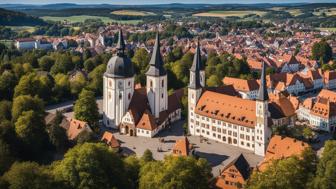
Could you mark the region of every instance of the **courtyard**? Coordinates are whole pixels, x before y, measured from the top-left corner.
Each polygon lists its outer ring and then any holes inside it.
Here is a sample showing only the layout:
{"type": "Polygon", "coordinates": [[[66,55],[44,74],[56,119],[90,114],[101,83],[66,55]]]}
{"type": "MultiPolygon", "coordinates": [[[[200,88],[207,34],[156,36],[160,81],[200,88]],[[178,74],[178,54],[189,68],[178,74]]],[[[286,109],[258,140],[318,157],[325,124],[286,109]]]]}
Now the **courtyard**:
{"type": "MultiPolygon", "coordinates": [[[[167,129],[162,131],[158,135],[153,138],[137,137],[133,137],[119,134],[117,131],[111,130],[114,134],[116,138],[120,141],[122,150],[121,153],[125,155],[130,155],[135,154],[140,157],[142,156],[145,150],[148,149],[153,153],[153,157],[158,160],[162,160],[167,155],[171,154],[171,151],[176,141],[177,140],[183,138],[183,121],[179,121],[172,125],[171,129],[167,129]],[[159,139],[164,139],[164,143],[163,141],[159,139]]],[[[205,158],[211,164],[212,168],[212,172],[214,176],[218,176],[221,168],[222,169],[228,164],[236,158],[242,153],[253,168],[257,164],[264,158],[256,155],[251,151],[245,150],[240,148],[210,140],[204,141],[204,139],[201,143],[200,137],[192,136],[187,136],[190,142],[194,147],[196,157],[205,158]]]]}

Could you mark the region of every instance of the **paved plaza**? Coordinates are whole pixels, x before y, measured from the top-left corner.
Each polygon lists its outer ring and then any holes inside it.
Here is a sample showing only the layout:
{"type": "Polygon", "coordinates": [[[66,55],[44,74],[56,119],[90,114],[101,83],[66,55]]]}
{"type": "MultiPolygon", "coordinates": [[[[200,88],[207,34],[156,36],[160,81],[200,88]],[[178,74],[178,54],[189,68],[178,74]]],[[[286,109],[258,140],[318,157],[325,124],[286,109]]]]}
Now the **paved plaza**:
{"type": "MultiPolygon", "coordinates": [[[[135,154],[140,157],[144,152],[147,149],[151,150],[155,159],[160,160],[164,159],[164,156],[171,154],[171,151],[177,139],[183,138],[183,126],[184,121],[180,121],[172,125],[171,129],[166,129],[161,132],[153,138],[139,137],[134,137],[122,135],[117,131],[111,130],[114,134],[116,138],[120,141],[122,149],[122,153],[129,155],[130,154],[135,154]],[[164,142],[160,142],[160,138],[164,138],[164,142]],[[160,152],[157,150],[160,149],[160,152]]],[[[237,157],[242,153],[252,167],[256,165],[264,158],[256,155],[253,152],[226,144],[210,140],[201,142],[200,137],[192,136],[188,136],[189,142],[194,145],[195,151],[195,155],[203,158],[207,159],[213,168],[213,173],[215,177],[219,174],[219,170],[229,163],[237,157]]],[[[64,110],[73,106],[73,101],[69,101],[62,104],[53,106],[47,107],[47,111],[53,113],[57,110],[64,110]]],[[[102,99],[98,97],[97,102],[100,114],[102,111],[102,99]]],[[[73,113],[74,112],[70,111],[63,114],[67,117],[73,117],[73,113]]],[[[106,128],[101,129],[106,131],[106,128]]]]}
{"type": "MultiPolygon", "coordinates": [[[[120,135],[119,132],[115,131],[114,132],[115,137],[121,142],[122,153],[129,155],[130,154],[135,154],[140,157],[144,152],[147,149],[151,150],[155,159],[160,160],[164,159],[164,156],[171,154],[171,151],[177,139],[183,138],[183,121],[181,121],[176,123],[172,126],[171,130],[167,129],[158,134],[155,138],[136,137],[132,137],[124,135],[120,135]],[[164,138],[164,142],[160,142],[160,138],[164,138]],[[157,150],[160,148],[160,152],[157,150]]],[[[206,142],[200,142],[200,137],[193,136],[189,136],[188,138],[190,142],[195,148],[195,152],[196,156],[201,157],[207,159],[213,168],[212,172],[216,177],[219,173],[220,168],[221,169],[242,153],[250,164],[252,166],[254,166],[260,162],[263,158],[263,157],[255,155],[252,151],[245,150],[240,148],[225,144],[210,140],[206,142]]]]}

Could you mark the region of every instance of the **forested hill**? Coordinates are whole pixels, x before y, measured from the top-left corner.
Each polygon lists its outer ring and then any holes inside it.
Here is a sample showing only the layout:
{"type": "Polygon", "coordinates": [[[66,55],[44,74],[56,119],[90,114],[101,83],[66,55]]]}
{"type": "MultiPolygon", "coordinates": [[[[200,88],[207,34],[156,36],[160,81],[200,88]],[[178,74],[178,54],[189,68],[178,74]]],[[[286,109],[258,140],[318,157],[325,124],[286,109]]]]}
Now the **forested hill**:
{"type": "Polygon", "coordinates": [[[0,27],[1,25],[12,26],[28,26],[45,25],[46,23],[46,22],[39,18],[31,16],[25,14],[20,12],[16,12],[0,8],[0,27]]]}

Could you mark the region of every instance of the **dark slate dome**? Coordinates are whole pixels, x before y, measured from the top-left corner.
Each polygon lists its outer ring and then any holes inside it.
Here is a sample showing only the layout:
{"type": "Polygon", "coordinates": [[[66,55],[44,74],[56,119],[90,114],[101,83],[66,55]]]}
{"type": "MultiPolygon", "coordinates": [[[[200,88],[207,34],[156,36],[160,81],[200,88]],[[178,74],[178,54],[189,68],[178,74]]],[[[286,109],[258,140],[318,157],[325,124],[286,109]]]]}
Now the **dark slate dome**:
{"type": "Polygon", "coordinates": [[[105,74],[105,76],[110,77],[125,77],[125,78],[134,76],[134,70],[133,65],[130,59],[126,57],[125,52],[124,54],[125,49],[125,45],[123,37],[122,32],[123,31],[119,30],[119,38],[118,43],[116,47],[117,51],[118,51],[116,56],[113,57],[109,60],[105,74]]]}
{"type": "Polygon", "coordinates": [[[134,76],[134,72],[133,65],[130,59],[125,56],[120,56],[118,55],[113,57],[109,60],[105,74],[106,76],[111,77],[132,77],[134,76]]]}

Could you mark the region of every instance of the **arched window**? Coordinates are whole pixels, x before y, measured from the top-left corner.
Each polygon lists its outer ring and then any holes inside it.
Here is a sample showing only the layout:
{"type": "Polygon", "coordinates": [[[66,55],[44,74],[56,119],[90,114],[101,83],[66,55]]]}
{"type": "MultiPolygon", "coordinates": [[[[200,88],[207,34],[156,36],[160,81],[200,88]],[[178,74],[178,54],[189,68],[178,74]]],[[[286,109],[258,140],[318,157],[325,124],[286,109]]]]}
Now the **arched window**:
{"type": "Polygon", "coordinates": [[[162,92],[162,98],[164,98],[164,94],[162,92]]]}
{"type": "Polygon", "coordinates": [[[151,89],[153,86],[153,82],[154,81],[150,80],[150,85],[151,89]]]}
{"type": "Polygon", "coordinates": [[[131,97],[131,93],[128,94],[128,98],[130,101],[131,97]]]}
{"type": "Polygon", "coordinates": [[[110,80],[109,82],[109,87],[113,86],[112,85],[112,82],[110,80]]]}
{"type": "Polygon", "coordinates": [[[162,80],[162,89],[164,86],[164,80],[162,80]]]}

